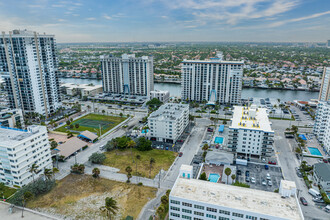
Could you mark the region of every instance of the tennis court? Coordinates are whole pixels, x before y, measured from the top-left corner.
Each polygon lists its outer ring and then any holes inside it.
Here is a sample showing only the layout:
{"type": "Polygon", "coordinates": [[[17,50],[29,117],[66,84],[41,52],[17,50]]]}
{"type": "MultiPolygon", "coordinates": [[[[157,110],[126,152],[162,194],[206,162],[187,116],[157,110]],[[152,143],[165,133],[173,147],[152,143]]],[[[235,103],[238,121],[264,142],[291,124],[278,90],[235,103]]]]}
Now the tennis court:
{"type": "Polygon", "coordinates": [[[73,125],[78,124],[81,126],[85,127],[96,128],[98,129],[100,125],[103,129],[106,129],[111,126],[111,125],[115,123],[114,122],[108,121],[97,120],[89,119],[80,119],[76,121],[73,124],[73,125]]]}

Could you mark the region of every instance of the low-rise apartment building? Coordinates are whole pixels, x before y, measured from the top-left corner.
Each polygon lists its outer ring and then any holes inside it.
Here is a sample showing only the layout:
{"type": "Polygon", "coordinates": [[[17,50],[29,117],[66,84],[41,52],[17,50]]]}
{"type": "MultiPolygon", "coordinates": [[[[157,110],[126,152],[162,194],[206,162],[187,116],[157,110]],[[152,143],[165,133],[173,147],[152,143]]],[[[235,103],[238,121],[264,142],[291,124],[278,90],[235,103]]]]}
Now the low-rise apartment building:
{"type": "Polygon", "coordinates": [[[150,93],[150,99],[156,98],[160,101],[164,103],[168,102],[170,97],[170,95],[169,91],[165,91],[156,90],[152,91],[150,93]]]}
{"type": "Polygon", "coordinates": [[[314,164],[313,174],[313,178],[316,183],[322,187],[324,191],[330,192],[330,164],[326,163],[318,163],[314,164]]]}
{"type": "Polygon", "coordinates": [[[195,220],[213,219],[220,220],[240,220],[244,219],[261,220],[299,220],[304,219],[295,192],[291,193],[291,185],[295,184],[289,184],[290,188],[286,189],[288,184],[285,184],[281,187],[283,194],[246,188],[189,178],[192,176],[190,168],[188,170],[186,164],[183,170],[182,168],[179,175],[171,191],[169,198],[169,220],[176,220],[182,219],[195,220]],[[185,171],[189,172],[186,175],[185,171]]]}
{"type": "Polygon", "coordinates": [[[80,95],[81,97],[88,96],[93,96],[103,92],[103,88],[102,85],[83,84],[65,83],[66,84],[62,84],[61,87],[62,92],[66,94],[71,96],[80,95]]]}
{"type": "Polygon", "coordinates": [[[21,109],[17,109],[1,108],[0,106],[0,126],[6,127],[17,128],[24,128],[24,118],[21,109]]]}
{"type": "Polygon", "coordinates": [[[268,118],[267,109],[265,108],[258,108],[252,104],[250,107],[234,106],[233,117],[231,121],[229,135],[228,146],[231,150],[239,155],[243,155],[247,157],[266,157],[271,155],[273,142],[274,132],[271,128],[271,123],[268,118]]]}
{"type": "Polygon", "coordinates": [[[150,130],[148,136],[149,134],[150,139],[165,142],[172,143],[176,141],[184,131],[187,126],[189,122],[189,105],[185,104],[169,103],[165,103],[167,104],[162,105],[158,110],[150,114],[148,118],[148,126],[150,130]]]}
{"type": "Polygon", "coordinates": [[[16,185],[19,186],[23,186],[29,183],[34,179],[38,178],[43,172],[44,168],[52,168],[51,152],[47,132],[47,128],[43,126],[30,126],[25,130],[10,128],[0,127],[0,181],[10,186],[16,185]],[[39,166],[37,174],[31,174],[28,170],[34,163],[39,166]]]}

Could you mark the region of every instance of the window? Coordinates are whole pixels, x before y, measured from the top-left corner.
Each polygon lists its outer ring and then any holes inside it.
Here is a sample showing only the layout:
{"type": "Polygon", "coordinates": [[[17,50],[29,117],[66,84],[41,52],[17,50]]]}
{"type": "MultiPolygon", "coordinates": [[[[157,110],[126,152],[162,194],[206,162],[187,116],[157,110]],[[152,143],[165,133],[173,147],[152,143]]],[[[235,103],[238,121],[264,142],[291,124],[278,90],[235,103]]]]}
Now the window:
{"type": "Polygon", "coordinates": [[[219,210],[219,213],[226,215],[230,215],[230,212],[225,210],[219,210]]]}
{"type": "Polygon", "coordinates": [[[217,209],[213,208],[207,207],[207,211],[213,212],[217,212],[217,209]]]}
{"type": "Polygon", "coordinates": [[[174,200],[169,201],[173,204],[180,204],[180,202],[175,200],[174,200]]]}
{"type": "Polygon", "coordinates": [[[183,206],[192,207],[192,204],[190,203],[182,202],[182,204],[183,206]]]}
{"type": "Polygon", "coordinates": [[[231,220],[229,218],[223,217],[219,217],[219,220],[231,220]]]}
{"type": "Polygon", "coordinates": [[[178,217],[180,217],[180,214],[175,213],[171,212],[171,216],[178,217]]]}
{"type": "Polygon", "coordinates": [[[204,216],[204,213],[195,211],[194,212],[195,215],[204,216]]]}
{"type": "Polygon", "coordinates": [[[240,213],[237,213],[233,212],[232,215],[233,216],[241,218],[245,217],[244,216],[244,215],[240,213]]]}
{"type": "Polygon", "coordinates": [[[196,205],[194,205],[194,208],[204,210],[204,206],[196,205]]]}
{"type": "Polygon", "coordinates": [[[206,217],[209,218],[216,219],[216,216],[215,215],[207,214],[206,213],[206,217]]]}
{"type": "Polygon", "coordinates": [[[180,208],[172,206],[170,208],[171,210],[180,211],[180,208]]]}
{"type": "Polygon", "coordinates": [[[185,209],[182,208],[182,212],[191,214],[193,212],[191,210],[185,209]]]}
{"type": "Polygon", "coordinates": [[[180,216],[183,218],[181,219],[187,219],[191,220],[192,218],[192,217],[184,215],[180,216]]]}
{"type": "Polygon", "coordinates": [[[257,219],[257,217],[246,215],[246,219],[258,220],[257,219]]]}

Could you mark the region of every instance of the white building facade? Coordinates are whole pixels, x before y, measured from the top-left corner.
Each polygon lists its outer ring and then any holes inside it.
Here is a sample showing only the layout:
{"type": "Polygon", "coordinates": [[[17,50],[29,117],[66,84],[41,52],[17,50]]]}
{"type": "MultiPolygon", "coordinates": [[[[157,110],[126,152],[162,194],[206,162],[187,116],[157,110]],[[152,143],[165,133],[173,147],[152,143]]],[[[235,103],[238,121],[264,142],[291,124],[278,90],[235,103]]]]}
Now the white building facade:
{"type": "Polygon", "coordinates": [[[325,67],[323,72],[322,83],[321,81],[321,86],[319,94],[319,101],[329,101],[330,91],[330,67],[325,67]]]}
{"type": "Polygon", "coordinates": [[[44,168],[52,169],[52,163],[50,147],[47,132],[47,128],[43,126],[30,126],[25,130],[6,128],[0,127],[0,140],[1,138],[0,147],[0,181],[10,186],[16,185],[21,187],[29,183],[34,179],[38,178],[43,172],[44,168]],[[34,163],[38,165],[39,172],[32,177],[32,174],[28,170],[34,163]]]}
{"type": "Polygon", "coordinates": [[[182,93],[181,96],[182,100],[203,102],[201,101],[207,101],[213,104],[218,101],[220,103],[237,104],[241,102],[242,81],[243,73],[243,69],[244,61],[223,61],[221,54],[216,57],[209,60],[184,60],[181,65],[181,75],[182,79],[181,86],[182,93]]]}
{"type": "Polygon", "coordinates": [[[2,37],[0,39],[0,71],[3,75],[5,80],[5,89],[8,94],[10,108],[16,109],[19,108],[23,110],[23,113],[28,112],[36,112],[45,116],[48,117],[48,115],[55,112],[61,105],[58,75],[57,77],[58,64],[55,39],[53,35],[39,34],[35,32],[18,30],[14,30],[8,34],[2,33],[2,37]]]}
{"type": "Polygon", "coordinates": [[[1,108],[0,106],[0,126],[14,128],[23,128],[25,127],[24,122],[24,118],[21,109],[17,109],[1,108]]]}
{"type": "Polygon", "coordinates": [[[150,114],[148,118],[149,135],[150,139],[165,142],[173,143],[177,141],[177,140],[184,131],[187,126],[188,126],[189,122],[189,105],[185,104],[169,103],[165,103],[167,104],[162,105],[158,110],[150,114]]]}
{"type": "Polygon", "coordinates": [[[271,128],[271,123],[268,118],[267,109],[265,108],[258,108],[253,105],[249,107],[234,106],[234,112],[230,127],[229,134],[228,147],[232,149],[232,152],[235,152],[239,155],[243,155],[247,157],[255,156],[256,157],[265,157],[270,156],[273,148],[273,142],[274,132],[271,128]]]}
{"type": "Polygon", "coordinates": [[[136,95],[143,96],[149,96],[150,92],[154,90],[153,69],[153,57],[149,56],[135,57],[135,54],[124,54],[119,58],[111,55],[105,56],[100,56],[101,62],[103,89],[105,93],[118,94],[136,95]]]}
{"type": "Polygon", "coordinates": [[[226,220],[240,220],[244,219],[261,220],[300,220],[304,218],[300,208],[298,200],[295,195],[284,198],[278,193],[264,191],[253,189],[239,187],[230,185],[188,178],[188,175],[180,171],[180,175],[177,179],[171,191],[169,198],[169,219],[172,220],[186,219],[191,220],[203,220],[207,219],[226,220]]]}
{"type": "Polygon", "coordinates": [[[153,90],[155,91],[151,91],[150,94],[150,99],[156,98],[160,101],[164,103],[168,102],[170,97],[170,95],[169,91],[165,91],[153,90]]]}
{"type": "Polygon", "coordinates": [[[330,102],[321,101],[318,103],[315,121],[313,131],[316,137],[321,144],[323,144],[323,148],[329,153],[330,153],[330,108],[330,102]]]}

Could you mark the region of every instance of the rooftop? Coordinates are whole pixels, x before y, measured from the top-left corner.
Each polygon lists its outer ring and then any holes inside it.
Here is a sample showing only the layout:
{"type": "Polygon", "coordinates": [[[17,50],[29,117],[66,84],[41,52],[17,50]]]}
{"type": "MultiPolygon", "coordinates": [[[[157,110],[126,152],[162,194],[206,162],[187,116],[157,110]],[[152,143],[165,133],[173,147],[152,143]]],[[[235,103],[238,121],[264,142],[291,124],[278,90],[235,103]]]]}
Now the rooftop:
{"type": "Polygon", "coordinates": [[[321,176],[324,181],[330,181],[330,164],[326,163],[316,163],[314,166],[314,172],[317,173],[318,176],[321,176]]]}
{"type": "Polygon", "coordinates": [[[61,87],[63,87],[67,88],[72,89],[76,88],[77,89],[92,90],[100,88],[102,88],[102,85],[98,85],[84,84],[67,83],[66,83],[62,84],[61,83],[61,87]]]}
{"type": "Polygon", "coordinates": [[[181,113],[186,109],[189,110],[189,105],[185,104],[169,103],[165,103],[167,104],[162,105],[158,110],[150,114],[149,119],[155,119],[160,121],[164,120],[165,121],[169,119],[170,120],[175,120],[181,117],[181,113]]]}
{"type": "Polygon", "coordinates": [[[183,60],[182,63],[206,63],[204,64],[208,63],[217,64],[217,63],[222,64],[237,64],[244,65],[244,61],[225,61],[220,59],[214,58],[207,60],[183,60]]]}
{"type": "Polygon", "coordinates": [[[238,210],[244,210],[248,212],[260,213],[266,215],[282,218],[289,218],[293,220],[302,219],[300,215],[299,206],[295,197],[281,198],[281,194],[276,193],[247,188],[233,186],[231,185],[215,183],[193,179],[178,178],[170,194],[172,196],[219,206],[233,208],[237,207],[238,210]]]}
{"type": "Polygon", "coordinates": [[[60,155],[64,156],[65,159],[82,148],[87,145],[87,143],[83,141],[76,137],[73,137],[64,143],[60,145],[56,148],[59,152],[60,155]]]}
{"type": "Polygon", "coordinates": [[[271,124],[268,118],[267,109],[265,108],[257,108],[256,106],[252,105],[250,107],[235,106],[234,108],[234,112],[231,125],[230,128],[239,129],[246,129],[261,130],[267,132],[274,132],[271,128],[271,124]]]}
{"type": "Polygon", "coordinates": [[[0,145],[3,146],[13,146],[17,144],[21,141],[25,139],[30,137],[30,136],[39,132],[43,132],[46,131],[46,127],[42,126],[31,125],[33,126],[29,126],[27,130],[12,128],[0,126],[0,141],[1,139],[0,145]]]}

